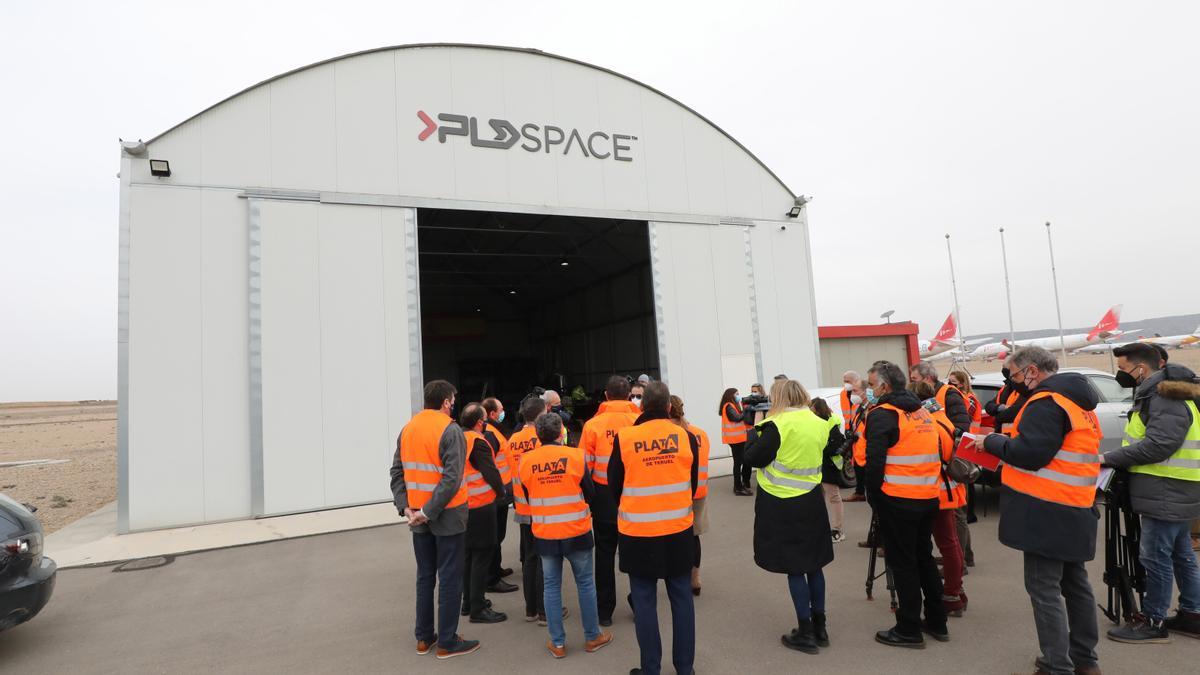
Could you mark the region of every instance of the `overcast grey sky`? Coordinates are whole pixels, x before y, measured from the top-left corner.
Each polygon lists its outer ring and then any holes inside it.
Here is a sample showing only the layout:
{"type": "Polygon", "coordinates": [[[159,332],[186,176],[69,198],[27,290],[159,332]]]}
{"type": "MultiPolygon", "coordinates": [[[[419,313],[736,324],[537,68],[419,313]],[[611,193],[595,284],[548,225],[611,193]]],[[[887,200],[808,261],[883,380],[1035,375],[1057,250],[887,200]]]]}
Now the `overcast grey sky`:
{"type": "Polygon", "coordinates": [[[308,2],[57,2],[0,4],[0,124],[7,136],[0,165],[0,401],[115,397],[118,138],[148,138],[246,86],[298,66],[365,48],[416,42],[474,42],[538,48],[610,68],[662,90],[707,116],[753,151],[795,191],[809,195],[819,318],[822,324],[874,322],[885,308],[921,324],[923,338],[932,334],[953,306],[943,234],[952,234],[964,326],[972,333],[1007,329],[996,227],[1006,226],[1017,330],[1047,327],[1055,323],[1043,221],[1053,221],[1065,324],[1092,325],[1109,305],[1124,302],[1126,320],[1200,311],[1195,281],[1198,211],[1193,202],[1200,188],[1200,39],[1200,2],[1170,2],[738,2],[308,2]],[[1154,283],[1161,291],[1131,290],[1134,283],[1154,283]]]}

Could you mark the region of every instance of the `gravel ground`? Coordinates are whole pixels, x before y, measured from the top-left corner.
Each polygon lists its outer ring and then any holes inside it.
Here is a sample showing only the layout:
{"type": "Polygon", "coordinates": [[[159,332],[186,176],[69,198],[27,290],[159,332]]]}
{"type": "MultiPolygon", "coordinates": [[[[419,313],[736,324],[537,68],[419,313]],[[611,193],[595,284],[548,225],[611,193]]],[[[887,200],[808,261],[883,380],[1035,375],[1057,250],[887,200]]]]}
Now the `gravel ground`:
{"type": "Polygon", "coordinates": [[[29,460],[69,460],[63,463],[21,466],[0,466],[0,491],[17,501],[30,503],[39,508],[37,514],[47,533],[53,532],[116,499],[116,404],[113,400],[57,403],[0,403],[0,464],[29,460]]]}

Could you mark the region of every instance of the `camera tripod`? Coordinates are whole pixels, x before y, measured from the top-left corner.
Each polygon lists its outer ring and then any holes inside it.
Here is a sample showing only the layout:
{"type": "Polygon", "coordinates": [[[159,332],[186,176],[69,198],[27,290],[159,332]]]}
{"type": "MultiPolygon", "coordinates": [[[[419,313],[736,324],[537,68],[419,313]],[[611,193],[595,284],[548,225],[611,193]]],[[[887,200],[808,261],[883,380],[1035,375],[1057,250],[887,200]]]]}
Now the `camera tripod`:
{"type": "Polygon", "coordinates": [[[1130,622],[1133,614],[1139,611],[1145,588],[1145,571],[1139,558],[1140,536],[1140,521],[1131,504],[1128,489],[1128,473],[1119,470],[1104,494],[1105,571],[1103,577],[1108,589],[1106,606],[1100,606],[1104,614],[1113,623],[1130,622]]]}
{"type": "Polygon", "coordinates": [[[892,573],[885,560],[883,573],[876,573],[878,556],[879,542],[881,536],[878,530],[878,516],[872,510],[872,517],[867,537],[869,545],[869,557],[867,575],[865,584],[866,596],[868,600],[873,600],[873,589],[875,581],[881,577],[885,577],[886,586],[890,596],[890,610],[894,613],[898,607],[894,581],[892,573]]]}

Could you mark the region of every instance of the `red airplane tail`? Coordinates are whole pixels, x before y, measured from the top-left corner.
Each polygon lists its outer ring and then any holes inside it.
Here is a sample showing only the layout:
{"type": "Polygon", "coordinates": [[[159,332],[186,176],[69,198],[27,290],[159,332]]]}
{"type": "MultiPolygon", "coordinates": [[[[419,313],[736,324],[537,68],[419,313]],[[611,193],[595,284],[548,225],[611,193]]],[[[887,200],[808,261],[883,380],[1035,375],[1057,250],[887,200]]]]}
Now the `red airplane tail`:
{"type": "Polygon", "coordinates": [[[952,312],[947,318],[937,333],[931,341],[931,343],[948,343],[955,335],[957,331],[954,314],[952,312]]]}
{"type": "Polygon", "coordinates": [[[1089,342],[1093,340],[1102,334],[1114,332],[1119,329],[1121,312],[1122,312],[1123,305],[1115,305],[1108,310],[1088,335],[1087,338],[1089,342]]]}

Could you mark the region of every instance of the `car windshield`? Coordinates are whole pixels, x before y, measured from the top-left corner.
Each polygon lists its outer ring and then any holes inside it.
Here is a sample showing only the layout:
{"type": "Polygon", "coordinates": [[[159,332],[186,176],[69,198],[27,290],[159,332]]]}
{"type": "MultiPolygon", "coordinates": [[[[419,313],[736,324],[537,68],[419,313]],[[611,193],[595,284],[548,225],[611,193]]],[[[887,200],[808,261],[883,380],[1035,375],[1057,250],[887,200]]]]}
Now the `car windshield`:
{"type": "Polygon", "coordinates": [[[981,404],[985,405],[996,397],[998,391],[998,387],[994,387],[990,385],[986,385],[974,384],[972,390],[975,395],[979,400],[981,404]]]}
{"type": "Polygon", "coordinates": [[[1089,379],[1099,391],[1103,400],[1107,402],[1128,402],[1132,400],[1133,390],[1122,387],[1117,383],[1115,378],[1105,375],[1088,375],[1089,379]]]}

